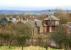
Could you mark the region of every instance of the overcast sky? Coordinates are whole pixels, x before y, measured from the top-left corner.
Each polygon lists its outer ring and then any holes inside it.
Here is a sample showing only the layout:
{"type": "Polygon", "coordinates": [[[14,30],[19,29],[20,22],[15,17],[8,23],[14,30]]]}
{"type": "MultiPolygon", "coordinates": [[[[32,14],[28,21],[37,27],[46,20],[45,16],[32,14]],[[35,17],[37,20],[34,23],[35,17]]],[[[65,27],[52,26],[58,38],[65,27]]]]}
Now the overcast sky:
{"type": "Polygon", "coordinates": [[[62,8],[69,9],[70,9],[71,5],[71,0],[0,0],[0,9],[13,9],[11,10],[17,9],[15,10],[19,9],[17,10],[24,10],[22,9],[27,10],[31,10],[44,9],[51,8],[51,9],[55,8],[59,8],[64,9],[62,8]]]}

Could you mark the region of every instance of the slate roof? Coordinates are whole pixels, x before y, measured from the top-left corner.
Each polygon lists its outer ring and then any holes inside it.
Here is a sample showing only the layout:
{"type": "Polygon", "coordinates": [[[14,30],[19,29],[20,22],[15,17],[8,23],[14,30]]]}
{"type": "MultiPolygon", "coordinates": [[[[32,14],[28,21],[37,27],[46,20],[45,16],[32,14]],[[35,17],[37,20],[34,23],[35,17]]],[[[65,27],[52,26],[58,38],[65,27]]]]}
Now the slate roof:
{"type": "Polygon", "coordinates": [[[43,20],[61,20],[56,17],[52,15],[49,16],[43,20]]]}

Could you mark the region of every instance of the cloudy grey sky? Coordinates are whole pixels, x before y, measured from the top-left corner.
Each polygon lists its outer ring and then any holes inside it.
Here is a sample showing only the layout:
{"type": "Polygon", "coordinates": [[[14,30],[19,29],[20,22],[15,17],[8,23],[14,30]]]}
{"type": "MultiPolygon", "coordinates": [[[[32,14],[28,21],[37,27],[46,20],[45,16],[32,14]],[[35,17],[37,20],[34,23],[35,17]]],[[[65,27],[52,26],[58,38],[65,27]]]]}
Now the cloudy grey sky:
{"type": "Polygon", "coordinates": [[[51,9],[58,8],[65,9],[63,8],[67,9],[71,9],[70,6],[71,8],[71,0],[0,0],[0,9],[4,10],[5,9],[18,10],[31,10],[44,9],[50,8],[51,9]]]}

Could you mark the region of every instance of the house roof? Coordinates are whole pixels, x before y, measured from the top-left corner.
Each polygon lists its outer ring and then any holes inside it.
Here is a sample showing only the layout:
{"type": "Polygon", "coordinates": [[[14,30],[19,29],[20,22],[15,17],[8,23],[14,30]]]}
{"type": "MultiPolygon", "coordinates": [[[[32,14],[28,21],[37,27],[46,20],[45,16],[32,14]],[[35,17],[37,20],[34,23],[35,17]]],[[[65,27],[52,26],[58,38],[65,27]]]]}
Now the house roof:
{"type": "Polygon", "coordinates": [[[56,17],[52,15],[49,16],[43,20],[61,20],[56,17]]]}
{"type": "Polygon", "coordinates": [[[43,24],[42,23],[41,20],[35,19],[34,18],[35,25],[39,27],[43,24]]]}

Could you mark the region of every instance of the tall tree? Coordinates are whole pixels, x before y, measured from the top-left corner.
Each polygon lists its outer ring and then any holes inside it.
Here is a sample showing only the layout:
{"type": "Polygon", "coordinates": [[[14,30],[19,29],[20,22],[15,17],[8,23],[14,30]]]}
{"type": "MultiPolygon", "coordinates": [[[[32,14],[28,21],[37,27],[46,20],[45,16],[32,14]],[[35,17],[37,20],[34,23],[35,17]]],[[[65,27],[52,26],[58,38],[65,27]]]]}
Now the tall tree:
{"type": "Polygon", "coordinates": [[[17,24],[16,29],[17,33],[18,31],[17,36],[16,34],[18,44],[21,45],[22,49],[23,50],[23,47],[26,42],[26,39],[27,41],[30,37],[31,39],[32,33],[31,26],[28,25],[30,24],[26,25],[28,24],[23,24],[19,23],[21,24],[17,24]]]}
{"type": "Polygon", "coordinates": [[[69,14],[64,10],[63,10],[59,9],[61,10],[57,9],[54,14],[55,16],[59,18],[61,23],[64,24],[70,21],[69,14]]]}

